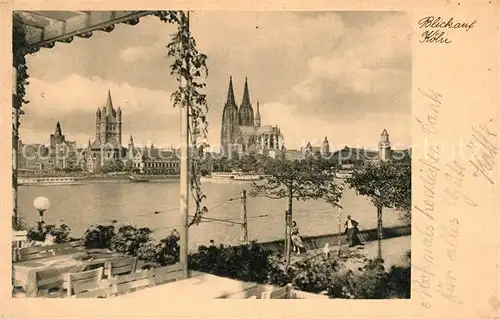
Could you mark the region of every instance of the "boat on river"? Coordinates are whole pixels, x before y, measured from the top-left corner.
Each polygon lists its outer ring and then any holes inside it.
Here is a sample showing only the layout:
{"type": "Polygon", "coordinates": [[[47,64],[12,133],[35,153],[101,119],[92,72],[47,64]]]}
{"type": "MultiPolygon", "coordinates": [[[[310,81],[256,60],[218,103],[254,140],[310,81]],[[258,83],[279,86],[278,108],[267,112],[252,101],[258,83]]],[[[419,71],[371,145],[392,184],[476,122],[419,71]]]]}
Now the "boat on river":
{"type": "Polygon", "coordinates": [[[210,176],[206,176],[202,177],[202,181],[255,181],[263,179],[264,177],[260,175],[256,174],[251,174],[240,172],[215,172],[210,176]]]}
{"type": "Polygon", "coordinates": [[[149,179],[145,178],[147,177],[136,175],[130,175],[129,178],[130,182],[138,183],[142,183],[149,182],[149,179]]]}
{"type": "Polygon", "coordinates": [[[82,180],[76,177],[71,177],[64,176],[60,177],[18,177],[18,185],[31,186],[29,185],[35,186],[33,185],[47,186],[70,185],[80,185],[84,184],[82,180]]]}

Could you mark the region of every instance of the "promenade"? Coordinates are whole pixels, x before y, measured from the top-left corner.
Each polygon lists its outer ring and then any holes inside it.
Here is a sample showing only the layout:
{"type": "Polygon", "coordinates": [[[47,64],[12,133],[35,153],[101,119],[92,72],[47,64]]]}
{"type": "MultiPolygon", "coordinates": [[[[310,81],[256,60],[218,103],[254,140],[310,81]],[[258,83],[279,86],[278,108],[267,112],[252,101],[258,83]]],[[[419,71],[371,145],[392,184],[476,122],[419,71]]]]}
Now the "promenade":
{"type": "MultiPolygon", "coordinates": [[[[391,266],[404,266],[406,262],[404,259],[405,252],[409,250],[411,246],[411,236],[404,236],[382,240],[382,254],[386,270],[389,270],[391,266]]],[[[341,256],[345,261],[345,266],[353,270],[354,270],[363,265],[365,258],[372,259],[377,258],[378,245],[378,241],[371,241],[363,243],[365,245],[352,248],[350,248],[346,245],[341,245],[341,256]]],[[[308,250],[305,254],[292,256],[292,263],[309,258],[314,258],[324,254],[322,249],[308,250]]],[[[333,258],[337,257],[338,247],[329,247],[330,249],[329,257],[333,258]]]]}

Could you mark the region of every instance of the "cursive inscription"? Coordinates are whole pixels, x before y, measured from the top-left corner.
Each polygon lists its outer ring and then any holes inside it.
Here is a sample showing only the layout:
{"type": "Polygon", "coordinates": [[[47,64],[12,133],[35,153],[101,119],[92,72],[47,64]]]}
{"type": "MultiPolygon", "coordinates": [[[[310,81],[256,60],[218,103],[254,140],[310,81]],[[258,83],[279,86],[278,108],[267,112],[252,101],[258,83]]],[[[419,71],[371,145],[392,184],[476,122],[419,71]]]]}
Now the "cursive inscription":
{"type": "Polygon", "coordinates": [[[437,130],[436,126],[439,113],[439,109],[441,105],[442,101],[442,95],[436,92],[431,89],[423,90],[419,88],[419,93],[423,95],[426,99],[428,103],[427,108],[428,106],[428,112],[426,118],[422,119],[415,117],[416,121],[420,124],[422,131],[426,134],[436,134],[437,130]]]}
{"type": "Polygon", "coordinates": [[[449,220],[447,225],[441,227],[442,231],[441,237],[442,239],[448,247],[447,253],[447,257],[452,261],[458,261],[457,251],[459,232],[459,220],[455,218],[449,220]]]}
{"type": "Polygon", "coordinates": [[[448,185],[444,192],[444,198],[447,203],[451,205],[455,205],[460,201],[470,206],[476,207],[478,205],[471,198],[464,193],[462,187],[466,169],[455,159],[452,164],[447,164],[445,168],[445,172],[444,176],[446,181],[448,185]]]}
{"type": "MultiPolygon", "coordinates": [[[[425,217],[424,222],[420,223],[416,226],[417,231],[423,236],[422,242],[424,249],[424,253],[421,260],[412,262],[413,275],[412,276],[412,290],[419,297],[421,306],[427,308],[431,308],[433,295],[432,293],[435,274],[434,255],[433,249],[434,241],[434,220],[436,196],[436,185],[440,171],[439,164],[441,149],[440,145],[431,142],[425,150],[422,158],[417,159],[421,165],[418,171],[420,180],[423,181],[424,200],[420,203],[416,203],[413,207],[425,217]]],[[[438,133],[437,125],[442,101],[442,95],[431,89],[419,89],[419,93],[425,97],[426,107],[427,112],[426,116],[421,118],[415,117],[427,139],[438,133]]]]}
{"type": "Polygon", "coordinates": [[[413,273],[412,278],[412,289],[419,297],[421,306],[428,308],[432,306],[431,302],[433,295],[431,294],[432,280],[435,275],[433,271],[433,264],[434,260],[433,253],[434,227],[430,224],[426,224],[425,229],[423,229],[416,227],[417,231],[425,236],[423,238],[424,253],[422,263],[419,265],[412,263],[413,273]]]}
{"type": "Polygon", "coordinates": [[[476,26],[478,20],[475,20],[468,22],[459,21],[452,17],[453,18],[446,19],[439,16],[428,16],[419,20],[418,23],[419,28],[426,29],[422,34],[419,43],[439,43],[448,44],[453,41],[449,39],[446,29],[459,29],[464,30],[467,32],[476,26]]]}
{"type": "Polygon", "coordinates": [[[472,141],[467,144],[467,147],[472,150],[472,157],[469,163],[474,167],[475,171],[472,175],[478,178],[483,178],[491,184],[495,184],[490,174],[495,165],[495,160],[498,153],[498,147],[492,143],[496,140],[497,134],[491,132],[486,124],[482,124],[472,128],[472,141]]]}
{"type": "Polygon", "coordinates": [[[447,271],[444,277],[444,280],[438,282],[438,288],[437,290],[439,294],[451,302],[460,304],[463,302],[455,295],[456,283],[455,285],[456,279],[453,274],[452,271],[447,271]]]}

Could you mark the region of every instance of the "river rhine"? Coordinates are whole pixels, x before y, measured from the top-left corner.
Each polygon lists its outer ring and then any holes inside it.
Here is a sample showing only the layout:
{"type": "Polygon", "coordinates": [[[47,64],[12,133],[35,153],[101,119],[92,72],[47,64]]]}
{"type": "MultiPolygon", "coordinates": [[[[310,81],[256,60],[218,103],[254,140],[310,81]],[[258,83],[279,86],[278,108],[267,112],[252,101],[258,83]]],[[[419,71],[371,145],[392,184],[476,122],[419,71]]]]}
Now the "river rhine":
{"type": "MultiPolygon", "coordinates": [[[[46,223],[59,225],[64,223],[71,227],[73,237],[81,236],[90,224],[107,224],[116,219],[118,225],[129,224],[152,229],[154,238],[162,238],[180,225],[179,208],[179,186],[177,182],[123,183],[107,182],[60,186],[21,186],[19,190],[19,213],[30,225],[38,221],[38,214],[31,202],[38,196],[45,196],[50,200],[51,206],[44,216],[46,223]]],[[[247,197],[248,235],[250,240],[266,241],[284,238],[284,212],[287,206],[287,199],[277,200],[259,197],[247,197]],[[267,214],[267,217],[254,217],[267,214]]],[[[251,182],[227,182],[206,182],[202,184],[203,191],[207,194],[206,205],[210,211],[204,216],[215,218],[241,221],[241,208],[240,193],[241,189],[251,190],[251,182]]],[[[294,201],[293,218],[297,223],[302,235],[318,235],[338,232],[338,212],[325,202],[318,201],[294,201]]],[[[213,238],[217,244],[239,244],[241,229],[240,225],[209,221],[190,227],[189,236],[190,248],[194,249],[200,244],[206,244],[213,238]]],[[[359,229],[376,228],[376,210],[367,197],[356,195],[355,191],[346,187],[340,203],[343,207],[342,221],[348,213],[361,224],[359,229]]],[[[397,211],[385,209],[383,218],[384,226],[393,226],[401,223],[397,211]]]]}

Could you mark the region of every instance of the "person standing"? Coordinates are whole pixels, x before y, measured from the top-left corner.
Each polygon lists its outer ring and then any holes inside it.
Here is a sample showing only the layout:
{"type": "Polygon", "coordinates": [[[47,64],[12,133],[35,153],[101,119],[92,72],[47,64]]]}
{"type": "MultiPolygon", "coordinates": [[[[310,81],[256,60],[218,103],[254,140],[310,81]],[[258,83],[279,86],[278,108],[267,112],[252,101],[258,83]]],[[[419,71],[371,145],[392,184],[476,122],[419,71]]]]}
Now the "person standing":
{"type": "Polygon", "coordinates": [[[291,234],[292,246],[294,253],[295,251],[298,256],[301,252],[306,252],[306,250],[301,237],[299,233],[299,229],[297,225],[296,221],[292,221],[290,229],[291,234]]]}
{"type": "Polygon", "coordinates": [[[362,244],[358,236],[359,231],[358,227],[359,223],[351,218],[351,215],[348,215],[346,221],[344,225],[345,229],[345,233],[349,242],[349,247],[354,247],[362,244]]]}

